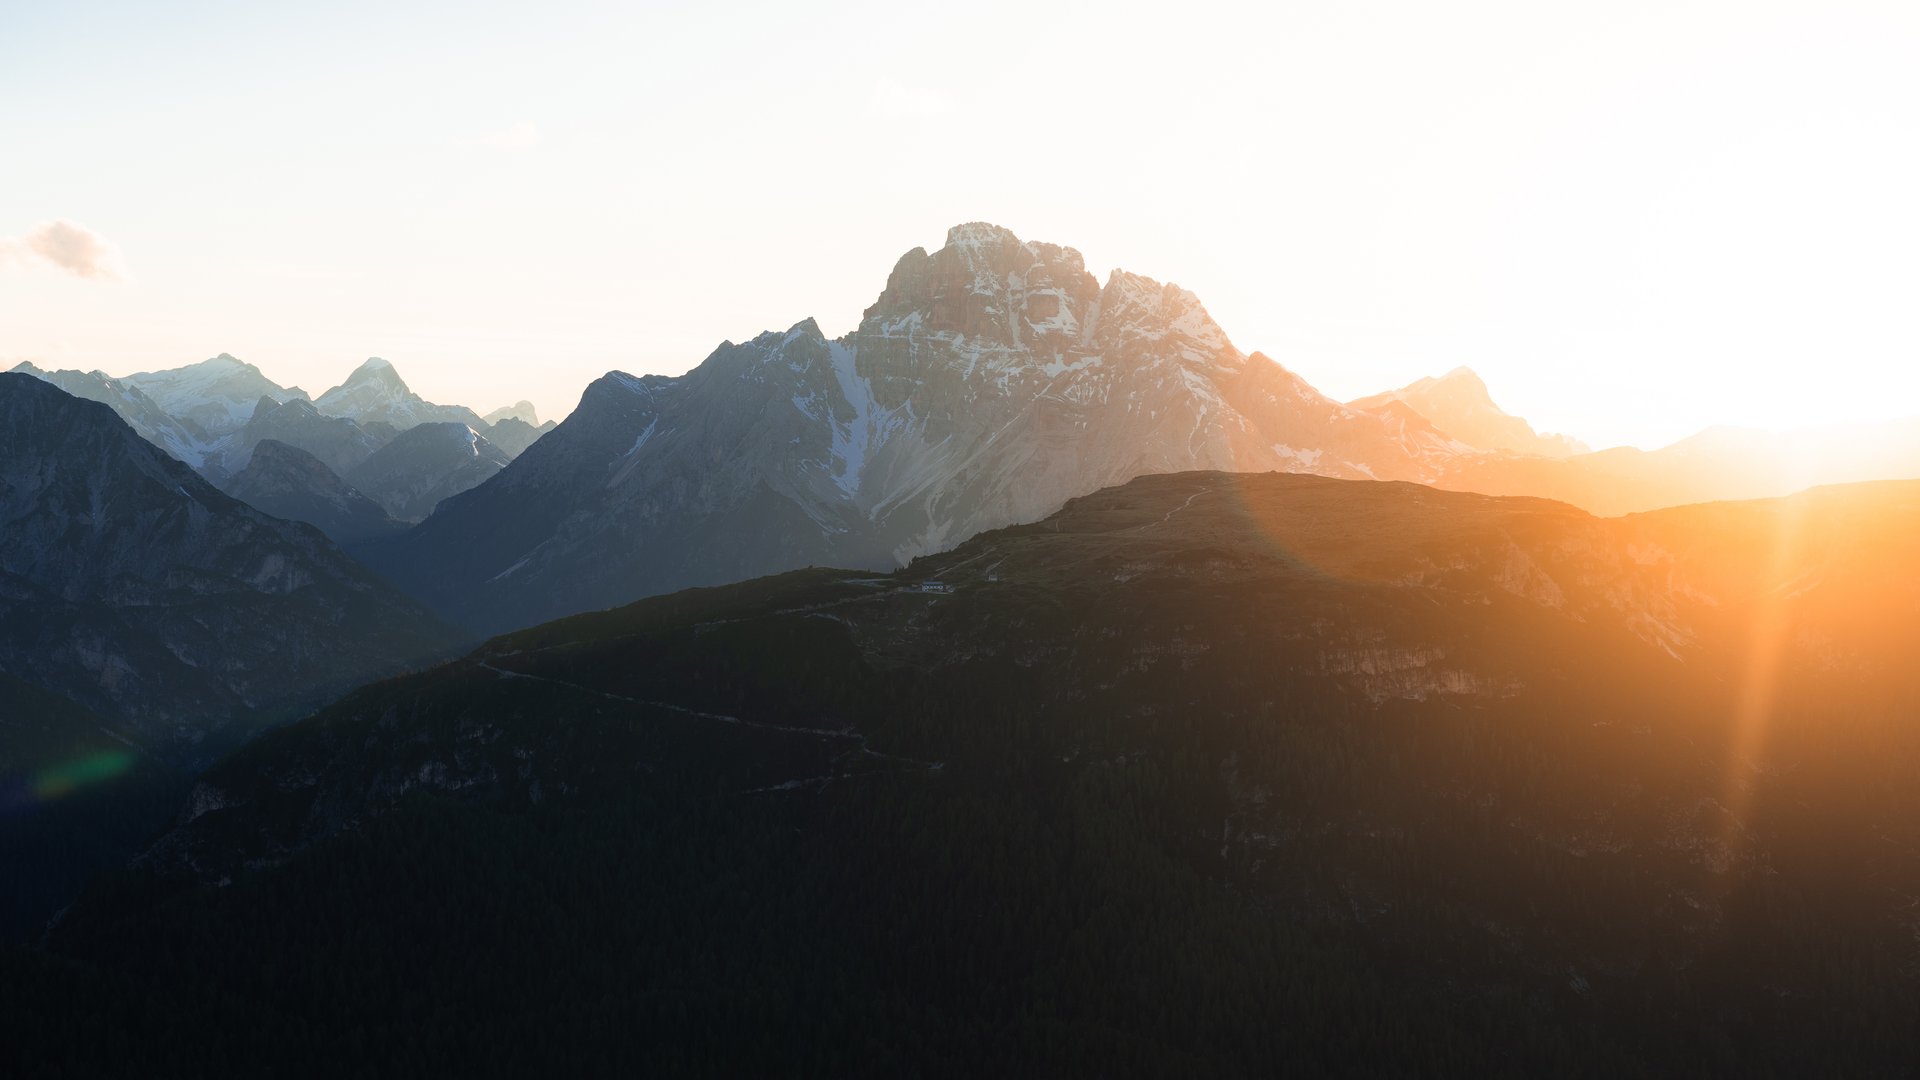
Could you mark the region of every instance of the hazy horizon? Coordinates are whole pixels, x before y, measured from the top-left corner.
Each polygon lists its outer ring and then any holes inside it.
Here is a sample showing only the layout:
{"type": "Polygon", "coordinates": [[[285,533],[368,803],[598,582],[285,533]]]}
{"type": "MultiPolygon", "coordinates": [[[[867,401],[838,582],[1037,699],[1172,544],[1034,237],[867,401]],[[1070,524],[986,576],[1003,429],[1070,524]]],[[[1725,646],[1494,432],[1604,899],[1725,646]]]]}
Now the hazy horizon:
{"type": "Polygon", "coordinates": [[[207,4],[158,12],[123,6],[11,12],[0,46],[0,114],[16,150],[0,203],[0,359],[128,374],[230,353],[317,395],[370,355],[390,359],[423,397],[487,410],[525,398],[556,418],[604,371],[678,374],[716,346],[813,316],[830,336],[851,330],[899,255],[973,219],[1081,250],[1096,277],[1117,266],[1192,289],[1243,352],[1262,351],[1343,401],[1469,365],[1506,410],[1594,445],[1660,446],[1717,424],[1776,429],[1892,419],[1920,411],[1920,331],[1902,316],[1920,273],[1903,253],[1920,244],[1920,148],[1907,136],[1920,120],[1920,15],[1899,5],[1609,5],[1578,13],[1482,2],[1465,11],[1379,3],[1319,11],[980,8],[965,26],[877,5],[838,5],[832,12],[555,9],[530,22],[505,7],[285,12],[207,4]],[[893,48],[847,50],[882,27],[893,48]]]}

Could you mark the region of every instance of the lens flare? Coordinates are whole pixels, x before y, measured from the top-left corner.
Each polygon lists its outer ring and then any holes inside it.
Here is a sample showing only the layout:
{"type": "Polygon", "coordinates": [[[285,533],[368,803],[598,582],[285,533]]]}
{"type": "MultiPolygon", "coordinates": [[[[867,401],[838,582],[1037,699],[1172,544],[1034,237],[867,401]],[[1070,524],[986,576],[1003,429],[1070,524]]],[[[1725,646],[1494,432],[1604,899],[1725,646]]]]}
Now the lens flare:
{"type": "Polygon", "coordinates": [[[1808,506],[1804,497],[1782,500],[1772,522],[1771,550],[1751,619],[1746,658],[1735,706],[1721,801],[1727,817],[1723,845],[1730,851],[1740,842],[1752,804],[1757,770],[1759,771],[1794,626],[1793,593],[1795,570],[1801,561],[1808,527],[1808,506]]]}
{"type": "Polygon", "coordinates": [[[113,750],[94,754],[42,772],[34,780],[32,790],[40,800],[50,800],[62,797],[81,787],[119,776],[131,767],[134,756],[129,750],[113,750]]]}
{"type": "Polygon", "coordinates": [[[41,770],[23,782],[8,785],[4,795],[0,797],[0,807],[9,810],[23,810],[57,801],[77,791],[121,776],[133,767],[137,756],[130,750],[116,749],[92,753],[41,770]]]}

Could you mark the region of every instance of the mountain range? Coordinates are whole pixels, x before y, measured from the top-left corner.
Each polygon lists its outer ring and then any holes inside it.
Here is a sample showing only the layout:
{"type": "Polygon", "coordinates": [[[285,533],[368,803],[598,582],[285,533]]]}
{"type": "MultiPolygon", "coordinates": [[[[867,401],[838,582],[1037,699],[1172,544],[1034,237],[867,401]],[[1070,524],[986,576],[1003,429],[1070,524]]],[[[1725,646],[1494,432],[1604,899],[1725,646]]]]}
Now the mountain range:
{"type": "Polygon", "coordinates": [[[1432,480],[1469,448],[1409,410],[1362,410],[1331,400],[1267,357],[1238,351],[1190,292],[1122,271],[1096,282],[1073,249],[1021,240],[1005,229],[974,223],[953,228],[940,250],[903,255],[856,331],[829,341],[812,320],[719,348],[684,377],[609,375],[589,386],[573,415],[489,482],[443,504],[425,523],[369,556],[379,568],[457,619],[484,630],[500,630],[635,597],[817,564],[888,568],[988,529],[1045,516],[1068,499],[1142,474],[1198,468],[1311,471],[1337,476],[1432,480]]]}
{"type": "Polygon", "coordinates": [[[1789,442],[1755,433],[1699,452],[1686,444],[1651,454],[1625,449],[1593,453],[1569,437],[1542,434],[1497,407],[1482,380],[1466,369],[1342,405],[1263,354],[1239,351],[1191,292],[1120,270],[1098,283],[1072,248],[1023,241],[1004,228],[978,223],[954,227],[940,250],[907,252],[853,332],[829,341],[813,320],[720,347],[682,377],[611,373],[588,387],[572,416],[491,480],[447,501],[420,526],[364,552],[372,564],[455,621],[489,633],[643,596],[818,564],[887,569],[999,526],[1038,519],[1074,497],[1145,474],[1198,469],[1315,473],[1340,478],[1410,480],[1458,490],[1547,495],[1599,513],[1623,513],[1715,498],[1783,495],[1812,483],[1920,475],[1920,424],[1896,428],[1912,451],[1827,454],[1816,470],[1791,468],[1789,442]]]}
{"type": "MultiPolygon", "coordinates": [[[[492,421],[483,420],[467,407],[434,405],[412,391],[389,362],[373,357],[315,400],[298,388],[277,386],[255,366],[225,354],[182,368],[115,378],[102,372],[46,371],[24,361],[12,370],[43,379],[77,396],[107,404],[142,436],[218,485],[231,489],[261,442],[270,439],[313,455],[333,477],[306,470],[280,474],[273,484],[282,511],[293,507],[287,485],[309,475],[315,487],[306,498],[318,508],[336,501],[335,491],[353,471],[416,426],[451,424],[472,432],[483,449],[457,457],[432,451],[435,440],[418,438],[385,455],[365,481],[368,495],[403,522],[427,516],[437,499],[479,483],[555,426],[551,421],[541,425],[527,401],[494,412],[492,421]]],[[[298,517],[318,524],[332,519],[326,509],[315,509],[316,517],[298,517]]],[[[347,527],[356,540],[369,534],[355,526],[347,527]]]]}
{"type": "Polygon", "coordinates": [[[1120,270],[1097,282],[1076,251],[976,222],[952,228],[942,248],[907,252],[853,332],[829,341],[812,319],[719,348],[683,376],[609,374],[589,386],[564,424],[540,424],[525,401],[487,414],[423,401],[386,361],[374,357],[313,401],[225,354],[195,366],[127,377],[21,368],[113,407],[147,438],[229,488],[263,438],[311,452],[333,475],[285,470],[271,482],[279,509],[330,529],[377,569],[457,623],[488,633],[688,586],[717,584],[814,564],[887,569],[994,527],[1041,518],[1071,498],[1141,475],[1195,469],[1304,472],[1337,477],[1412,480],[1454,490],[1550,496],[1607,515],[1715,499],[1779,496],[1813,484],[1920,475],[1920,423],[1889,424],[1866,440],[1856,431],[1787,435],[1717,430],[1658,451],[1588,449],[1500,410],[1480,377],[1464,368],[1343,405],[1264,355],[1239,351],[1191,292],[1120,270]],[[342,486],[375,502],[406,531],[334,524],[342,486]],[[399,435],[423,424],[454,424],[443,437],[399,435]],[[298,511],[289,484],[312,482],[298,511]]]}
{"type": "Polygon", "coordinates": [[[308,704],[446,648],[456,639],[450,629],[386,585],[312,529],[269,516],[225,494],[136,434],[109,409],[20,374],[0,375],[0,618],[0,669],[61,694],[106,719],[129,741],[165,757],[194,761],[200,741],[235,719],[280,706],[308,704]]]}

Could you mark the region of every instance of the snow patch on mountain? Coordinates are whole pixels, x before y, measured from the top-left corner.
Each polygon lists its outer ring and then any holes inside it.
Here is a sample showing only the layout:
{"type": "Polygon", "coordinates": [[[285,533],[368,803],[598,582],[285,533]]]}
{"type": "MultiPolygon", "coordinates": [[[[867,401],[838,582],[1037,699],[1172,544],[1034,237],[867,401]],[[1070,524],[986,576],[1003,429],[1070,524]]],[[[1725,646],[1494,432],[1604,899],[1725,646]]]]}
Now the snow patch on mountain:
{"type": "Polygon", "coordinates": [[[876,400],[872,382],[858,374],[857,347],[839,342],[830,344],[832,369],[842,400],[850,409],[850,417],[843,421],[836,418],[830,426],[834,484],[850,498],[857,498],[861,490],[862,475],[873,453],[904,425],[904,418],[876,400]]]}
{"type": "Polygon", "coordinates": [[[252,415],[256,404],[263,396],[279,402],[308,397],[298,387],[282,387],[265,377],[257,367],[224,353],[213,358],[180,368],[134,374],[125,378],[125,384],[141,391],[169,414],[193,422],[212,439],[239,430],[252,415]]]}

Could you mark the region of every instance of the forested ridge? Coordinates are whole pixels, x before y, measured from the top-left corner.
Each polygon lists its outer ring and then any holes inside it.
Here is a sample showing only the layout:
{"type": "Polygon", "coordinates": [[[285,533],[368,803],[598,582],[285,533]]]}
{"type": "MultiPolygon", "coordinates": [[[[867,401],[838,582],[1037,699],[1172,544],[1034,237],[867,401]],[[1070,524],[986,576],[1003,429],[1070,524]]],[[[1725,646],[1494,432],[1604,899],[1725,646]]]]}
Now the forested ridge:
{"type": "Polygon", "coordinates": [[[1208,474],[1143,480],[885,577],[816,570],[664,598],[498,638],[461,663],[376,684],[239,751],[204,776],[180,822],[133,872],[100,882],[38,947],[7,952],[1,984],[15,1062],[47,1075],[663,1073],[1132,1075],[1405,1074],[1906,1074],[1914,1062],[1919,823],[1907,791],[1920,751],[1914,675],[1876,664],[1886,642],[1854,649],[1855,668],[1797,660],[1782,670],[1759,747],[1741,729],[1738,650],[1714,621],[1731,594],[1698,609],[1643,606],[1638,558],[1653,522],[1601,526],[1553,504],[1440,495],[1409,487],[1208,474]],[[1330,531],[1316,538],[1270,525],[1280,513],[1330,531]]]}

